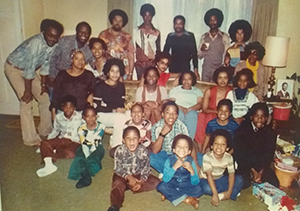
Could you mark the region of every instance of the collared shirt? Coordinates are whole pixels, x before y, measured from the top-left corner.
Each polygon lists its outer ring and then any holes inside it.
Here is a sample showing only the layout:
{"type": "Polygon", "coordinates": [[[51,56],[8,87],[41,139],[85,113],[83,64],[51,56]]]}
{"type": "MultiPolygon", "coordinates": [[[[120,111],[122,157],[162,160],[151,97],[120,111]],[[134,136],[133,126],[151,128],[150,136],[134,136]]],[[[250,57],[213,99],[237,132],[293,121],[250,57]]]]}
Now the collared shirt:
{"type": "Polygon", "coordinates": [[[120,176],[124,178],[125,178],[129,175],[135,175],[140,174],[141,178],[145,181],[147,180],[151,170],[150,165],[150,160],[148,151],[143,145],[139,145],[133,153],[128,150],[127,146],[125,144],[118,146],[118,147],[115,152],[114,157],[114,172],[120,176]]]}
{"type": "Polygon", "coordinates": [[[69,69],[71,66],[71,55],[75,50],[79,50],[83,52],[85,56],[85,61],[88,62],[93,59],[93,55],[88,45],[86,43],[83,47],[79,48],[78,49],[78,44],[76,39],[76,35],[73,35],[69,36],[60,37],[57,47],[53,53],[50,60],[50,66],[49,75],[51,78],[55,78],[60,71],[69,69]]]}
{"type": "Polygon", "coordinates": [[[12,64],[19,69],[23,70],[22,76],[26,79],[30,80],[35,78],[35,71],[41,66],[41,75],[49,75],[49,60],[56,46],[55,44],[53,47],[48,46],[47,42],[45,41],[43,33],[41,33],[31,37],[23,42],[8,56],[7,60],[12,64]]]}
{"type": "MultiPolygon", "coordinates": [[[[164,140],[162,146],[162,151],[166,151],[168,154],[172,154],[172,147],[173,139],[174,139],[176,135],[181,134],[189,135],[188,132],[187,126],[182,122],[178,119],[177,119],[173,125],[172,129],[164,138],[164,140]]],[[[152,141],[155,142],[159,136],[160,133],[165,123],[164,120],[165,119],[161,119],[152,127],[151,132],[152,141]]]]}
{"type": "Polygon", "coordinates": [[[169,71],[173,73],[180,73],[190,71],[190,62],[192,58],[192,60],[194,69],[199,67],[198,66],[197,49],[194,35],[192,32],[184,31],[183,35],[179,36],[177,36],[175,32],[170,33],[168,34],[164,48],[164,51],[170,53],[172,56],[172,61],[170,64],[169,71]]]}
{"type": "Polygon", "coordinates": [[[117,38],[112,33],[110,28],[103,31],[99,34],[99,38],[103,39],[107,45],[107,52],[109,55],[109,57],[117,58],[122,60],[125,66],[125,70],[128,75],[129,72],[129,54],[133,54],[134,52],[134,48],[132,38],[130,34],[122,30],[120,32],[117,38]]]}
{"type": "Polygon", "coordinates": [[[63,112],[56,114],[56,116],[53,125],[53,129],[51,133],[49,134],[47,140],[55,138],[58,136],[60,138],[66,138],[70,139],[75,142],[78,142],[79,144],[79,137],[77,131],[77,130],[79,127],[83,122],[81,113],[74,111],[74,112],[70,119],[67,119],[64,114],[64,112],[63,112]]]}

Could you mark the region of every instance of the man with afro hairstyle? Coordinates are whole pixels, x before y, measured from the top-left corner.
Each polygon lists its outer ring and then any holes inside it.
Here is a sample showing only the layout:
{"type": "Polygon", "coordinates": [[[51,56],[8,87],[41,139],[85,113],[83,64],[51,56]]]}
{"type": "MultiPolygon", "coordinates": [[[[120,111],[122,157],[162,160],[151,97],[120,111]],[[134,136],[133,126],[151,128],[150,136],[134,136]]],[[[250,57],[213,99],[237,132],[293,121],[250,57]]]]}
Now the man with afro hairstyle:
{"type": "Polygon", "coordinates": [[[202,67],[202,75],[201,80],[208,82],[213,82],[213,74],[216,69],[222,65],[222,62],[225,51],[229,48],[229,37],[226,33],[219,30],[219,28],[222,24],[223,20],[223,12],[218,9],[214,8],[207,11],[204,17],[204,21],[206,25],[210,27],[210,30],[201,36],[198,54],[199,59],[204,59],[202,67]]]}
{"type": "Polygon", "coordinates": [[[118,9],[113,9],[110,13],[108,18],[111,24],[111,28],[106,29],[99,34],[99,38],[105,41],[107,45],[107,58],[114,58],[122,60],[125,66],[125,72],[124,79],[132,80],[133,69],[134,65],[134,48],[132,39],[131,35],[123,30],[123,26],[124,28],[128,22],[128,17],[126,13],[122,10],[118,9]]]}

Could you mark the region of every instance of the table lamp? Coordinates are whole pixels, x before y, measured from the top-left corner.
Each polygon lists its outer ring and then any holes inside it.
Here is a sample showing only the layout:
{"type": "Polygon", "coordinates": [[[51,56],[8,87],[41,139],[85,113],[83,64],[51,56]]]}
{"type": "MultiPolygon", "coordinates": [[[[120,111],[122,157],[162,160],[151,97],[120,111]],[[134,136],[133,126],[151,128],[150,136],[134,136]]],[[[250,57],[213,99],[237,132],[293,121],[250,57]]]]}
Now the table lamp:
{"type": "Polygon", "coordinates": [[[262,65],[268,66],[272,68],[271,75],[268,82],[269,87],[268,92],[270,92],[272,96],[267,96],[269,97],[273,96],[273,92],[274,92],[273,86],[275,85],[275,68],[278,67],[285,67],[287,62],[288,51],[290,38],[284,37],[268,36],[266,39],[265,50],[266,48],[266,53],[262,61],[262,65]]]}

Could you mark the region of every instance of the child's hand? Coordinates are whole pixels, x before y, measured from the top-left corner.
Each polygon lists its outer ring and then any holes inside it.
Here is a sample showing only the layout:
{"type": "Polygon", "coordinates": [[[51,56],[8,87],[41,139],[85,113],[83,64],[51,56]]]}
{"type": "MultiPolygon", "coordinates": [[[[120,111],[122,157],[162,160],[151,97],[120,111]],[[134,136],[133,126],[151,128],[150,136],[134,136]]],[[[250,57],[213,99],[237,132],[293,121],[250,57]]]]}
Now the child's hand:
{"type": "Polygon", "coordinates": [[[222,199],[222,200],[226,200],[230,199],[231,193],[232,192],[227,191],[222,193],[224,194],[222,195],[224,195],[222,199]]]}
{"type": "Polygon", "coordinates": [[[180,159],[178,159],[173,166],[174,167],[172,168],[176,170],[182,166],[183,166],[183,161],[180,159]]]}
{"type": "Polygon", "coordinates": [[[134,187],[138,180],[134,177],[132,175],[128,175],[126,179],[128,180],[128,183],[131,188],[134,187]]]}
{"type": "Polygon", "coordinates": [[[194,175],[195,173],[193,168],[189,162],[185,161],[184,163],[183,161],[183,168],[184,168],[189,171],[191,175],[194,175]]]}
{"type": "Polygon", "coordinates": [[[261,183],[261,177],[263,170],[262,170],[259,172],[258,172],[253,168],[251,168],[252,173],[253,177],[253,181],[257,183],[261,183]]]}
{"type": "Polygon", "coordinates": [[[172,127],[171,127],[166,124],[164,124],[163,129],[162,127],[161,133],[164,135],[168,134],[172,129],[172,127]]]}
{"type": "Polygon", "coordinates": [[[219,199],[217,194],[215,195],[213,195],[211,199],[211,204],[214,206],[218,206],[219,204],[219,199]]]}
{"type": "Polygon", "coordinates": [[[142,184],[145,182],[142,180],[137,180],[136,184],[130,189],[134,192],[135,192],[140,190],[142,186],[142,184]]]}

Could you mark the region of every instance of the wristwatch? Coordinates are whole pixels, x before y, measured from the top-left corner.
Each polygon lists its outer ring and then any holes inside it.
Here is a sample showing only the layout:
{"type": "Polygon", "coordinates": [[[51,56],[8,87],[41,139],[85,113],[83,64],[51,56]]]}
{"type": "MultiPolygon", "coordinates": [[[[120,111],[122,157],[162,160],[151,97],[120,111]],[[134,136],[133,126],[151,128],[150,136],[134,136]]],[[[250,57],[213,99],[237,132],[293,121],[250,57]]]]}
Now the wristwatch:
{"type": "Polygon", "coordinates": [[[160,131],[159,136],[160,136],[164,138],[165,138],[166,134],[164,136],[160,131]]]}

